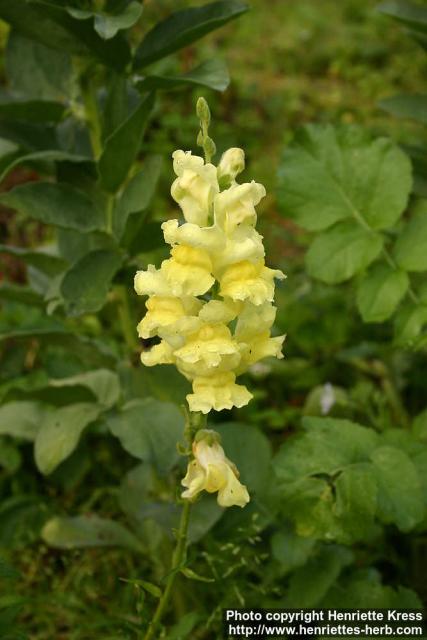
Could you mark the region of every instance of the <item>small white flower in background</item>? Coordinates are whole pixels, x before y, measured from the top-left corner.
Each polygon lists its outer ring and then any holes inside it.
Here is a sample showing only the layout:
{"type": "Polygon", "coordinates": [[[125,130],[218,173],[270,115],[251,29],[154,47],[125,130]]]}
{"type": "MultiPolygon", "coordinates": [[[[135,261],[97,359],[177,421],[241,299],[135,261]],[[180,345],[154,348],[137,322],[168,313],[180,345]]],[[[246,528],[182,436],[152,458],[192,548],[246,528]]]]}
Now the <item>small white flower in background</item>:
{"type": "Polygon", "coordinates": [[[189,463],[186,475],[181,484],[187,489],[181,494],[184,499],[193,499],[201,492],[218,493],[217,501],[220,506],[225,507],[237,506],[244,507],[250,500],[247,488],[239,482],[239,473],[235,465],[226,458],[224,451],[219,442],[219,436],[212,430],[202,430],[197,433],[196,440],[193,444],[193,451],[194,459],[189,463]]]}
{"type": "Polygon", "coordinates": [[[330,411],[334,405],[336,401],[335,392],[333,386],[328,381],[323,387],[323,389],[320,400],[320,404],[322,415],[327,415],[330,411]]]}

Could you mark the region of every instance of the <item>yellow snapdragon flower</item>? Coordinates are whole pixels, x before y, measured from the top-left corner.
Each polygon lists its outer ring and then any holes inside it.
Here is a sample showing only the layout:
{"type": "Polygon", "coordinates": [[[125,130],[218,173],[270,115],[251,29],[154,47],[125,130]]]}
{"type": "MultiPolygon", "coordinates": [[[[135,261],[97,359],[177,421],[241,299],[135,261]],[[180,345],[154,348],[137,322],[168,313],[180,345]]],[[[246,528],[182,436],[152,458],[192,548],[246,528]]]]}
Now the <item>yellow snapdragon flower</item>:
{"type": "Polygon", "coordinates": [[[210,493],[218,493],[217,501],[220,506],[224,507],[237,506],[244,507],[249,501],[249,495],[246,487],[240,483],[238,470],[232,462],[226,458],[224,451],[218,441],[218,437],[216,433],[208,430],[204,430],[199,432],[197,441],[193,442],[193,453],[194,459],[189,463],[186,475],[182,481],[182,485],[187,488],[182,494],[182,498],[193,499],[202,491],[210,493]]]}
{"type": "Polygon", "coordinates": [[[174,364],[192,384],[194,392],[186,396],[191,410],[205,413],[244,406],[253,397],[245,386],[237,383],[235,378],[261,359],[270,356],[280,358],[284,336],[271,337],[270,333],[275,317],[274,298],[275,280],[286,277],[281,271],[266,266],[263,238],[256,230],[256,207],[265,195],[265,188],[254,181],[240,184],[235,180],[245,167],[243,150],[234,147],[224,153],[217,167],[190,152],[176,151],[173,155],[173,166],[177,176],[170,193],[182,210],[184,223],[175,219],[164,222],[162,226],[165,242],[171,246],[171,257],[163,261],[159,269],[150,264],[146,271],[138,271],[135,277],[135,289],[138,294],[148,296],[146,314],[137,327],[141,338],[160,337],[162,342],[142,352],[141,361],[148,366],[164,363],[174,364]]]}

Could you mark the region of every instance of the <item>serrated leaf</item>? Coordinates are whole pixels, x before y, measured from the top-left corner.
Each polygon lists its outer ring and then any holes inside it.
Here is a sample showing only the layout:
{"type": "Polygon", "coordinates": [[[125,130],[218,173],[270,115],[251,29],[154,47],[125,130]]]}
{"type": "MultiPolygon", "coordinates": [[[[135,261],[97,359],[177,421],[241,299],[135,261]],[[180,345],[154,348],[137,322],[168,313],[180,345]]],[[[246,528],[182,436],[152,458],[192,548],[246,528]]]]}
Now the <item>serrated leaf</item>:
{"type": "Polygon", "coordinates": [[[384,264],[380,264],[375,266],[365,274],[358,287],[356,300],[358,309],[362,317],[365,322],[382,322],[388,319],[394,312],[407,291],[409,286],[409,279],[406,272],[398,269],[393,269],[384,264]]]}
{"type": "Polygon", "coordinates": [[[47,544],[55,548],[64,549],[71,549],[93,547],[102,547],[115,546],[127,548],[136,551],[141,551],[141,546],[137,538],[121,524],[105,518],[101,518],[95,515],[83,516],[69,517],[57,517],[53,518],[46,523],[42,530],[42,537],[47,544]]]}
{"type": "Polygon", "coordinates": [[[335,284],[346,281],[364,269],[376,259],[383,247],[383,239],[381,235],[358,226],[356,222],[345,221],[336,224],[330,229],[317,236],[311,245],[306,255],[307,270],[310,275],[329,284],[335,284]]]}
{"type": "Polygon", "coordinates": [[[101,412],[101,407],[92,403],[76,403],[55,410],[47,414],[40,427],[35,440],[35,459],[38,469],[45,475],[49,474],[74,451],[84,430],[89,424],[97,419],[101,412]]]}
{"type": "Polygon", "coordinates": [[[87,232],[97,229],[101,229],[104,225],[104,216],[102,211],[85,193],[66,184],[43,182],[31,182],[14,188],[8,192],[0,194],[0,203],[4,205],[18,210],[28,216],[46,224],[50,224],[83,232],[87,232]]]}
{"type": "Polygon", "coordinates": [[[310,125],[300,130],[293,142],[284,152],[278,174],[279,186],[279,204],[284,215],[294,218],[298,224],[309,230],[320,231],[345,218],[357,220],[374,229],[383,229],[394,225],[406,207],[412,183],[410,162],[406,155],[388,139],[380,138],[372,141],[365,131],[354,127],[334,128],[330,126],[310,125]]]}
{"type": "Polygon", "coordinates": [[[204,86],[219,91],[223,91],[228,87],[230,79],[227,66],[221,59],[213,59],[202,63],[184,75],[178,76],[173,76],[149,75],[145,77],[137,84],[137,88],[141,91],[160,90],[170,90],[182,88],[188,85],[199,86],[204,86]]]}
{"type": "Polygon", "coordinates": [[[414,465],[408,456],[402,451],[396,448],[388,446],[383,446],[373,451],[370,457],[372,461],[378,485],[378,505],[380,518],[386,523],[393,523],[403,531],[409,531],[424,518],[424,503],[420,479],[414,465]]]}
{"type": "Polygon", "coordinates": [[[175,405],[148,398],[144,400],[137,400],[129,403],[117,414],[108,418],[107,423],[111,433],[119,439],[124,449],[137,458],[154,464],[161,473],[165,473],[172,468],[179,458],[176,449],[176,443],[183,438],[184,420],[182,414],[175,405]]]}
{"type": "Polygon", "coordinates": [[[134,68],[140,69],[190,44],[210,32],[222,26],[231,20],[236,18],[248,9],[246,5],[236,0],[228,0],[204,5],[199,7],[193,7],[173,13],[163,21],[155,25],[145,36],[135,55],[134,68]]]}
{"type": "Polygon", "coordinates": [[[406,118],[415,120],[423,124],[427,124],[427,94],[398,94],[382,100],[378,103],[380,107],[392,115],[402,118],[406,118]]]}
{"type": "Polygon", "coordinates": [[[418,203],[415,214],[403,228],[395,243],[393,254],[395,259],[399,266],[408,271],[427,271],[427,200],[423,200],[418,203]]]}
{"type": "Polygon", "coordinates": [[[102,185],[110,192],[116,192],[127,176],[130,169],[139,152],[145,128],[152,109],[154,105],[154,94],[151,93],[144,97],[133,112],[106,140],[103,152],[99,160],[98,166],[102,185]]]}
{"type": "Polygon", "coordinates": [[[77,261],[66,273],[61,283],[60,289],[68,313],[75,316],[85,313],[92,313],[101,309],[105,303],[112,279],[122,264],[122,257],[117,251],[104,249],[89,252],[77,261]]]}

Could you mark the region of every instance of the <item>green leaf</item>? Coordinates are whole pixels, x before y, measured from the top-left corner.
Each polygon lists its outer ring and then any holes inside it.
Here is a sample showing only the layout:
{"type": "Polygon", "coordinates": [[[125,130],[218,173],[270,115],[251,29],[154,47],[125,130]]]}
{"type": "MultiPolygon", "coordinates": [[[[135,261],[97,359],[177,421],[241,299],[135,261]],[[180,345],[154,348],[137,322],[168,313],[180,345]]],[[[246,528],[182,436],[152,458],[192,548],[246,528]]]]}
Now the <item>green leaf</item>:
{"type": "Polygon", "coordinates": [[[383,247],[383,239],[381,235],[358,226],[355,222],[346,221],[338,223],[330,229],[317,236],[310,247],[306,255],[307,270],[310,275],[329,284],[336,284],[347,280],[364,269],[376,259],[383,247]]]}
{"type": "Polygon", "coordinates": [[[123,69],[130,60],[130,51],[127,42],[121,37],[117,36],[106,43],[93,29],[90,20],[76,20],[67,12],[65,7],[59,6],[45,0],[32,0],[31,4],[23,0],[14,0],[11,4],[10,0],[0,0],[0,17],[27,38],[37,41],[53,49],[79,56],[93,56],[109,66],[118,69],[123,69]]]}
{"type": "Polygon", "coordinates": [[[134,0],[127,5],[121,13],[113,14],[99,13],[67,7],[68,13],[73,17],[79,20],[90,18],[94,18],[94,27],[99,36],[106,40],[113,38],[120,30],[124,30],[133,26],[140,18],[142,11],[142,5],[138,2],[134,0]]]}
{"type": "Polygon", "coordinates": [[[352,562],[352,553],[347,549],[333,545],[322,548],[318,555],[314,557],[303,567],[297,570],[291,577],[288,590],[287,595],[283,604],[287,607],[313,607],[317,605],[327,592],[336,582],[342,570],[352,562]]]}
{"type": "Polygon", "coordinates": [[[399,266],[408,271],[427,271],[427,200],[423,200],[418,203],[415,214],[403,228],[403,230],[397,239],[394,248],[394,257],[399,266]]]}
{"type": "Polygon", "coordinates": [[[33,266],[47,274],[52,276],[62,271],[68,264],[58,256],[36,249],[27,249],[19,247],[15,247],[8,245],[0,245],[0,254],[5,253],[5,254],[12,255],[21,259],[26,263],[33,266]]]}
{"type": "Polygon", "coordinates": [[[0,174],[0,182],[3,181],[9,172],[16,167],[22,164],[31,163],[40,161],[45,162],[59,162],[82,163],[86,163],[91,162],[91,158],[70,153],[65,151],[53,150],[49,150],[45,151],[40,151],[29,153],[24,153],[10,159],[0,174]]]}
{"type": "Polygon", "coordinates": [[[394,312],[407,291],[409,286],[409,278],[405,271],[393,269],[384,264],[377,264],[365,274],[359,285],[356,299],[358,309],[362,317],[365,322],[382,322],[388,319],[394,312]]]}
{"type": "Polygon", "coordinates": [[[106,408],[110,408],[119,400],[120,394],[120,382],[116,373],[106,369],[97,369],[99,370],[90,371],[72,376],[51,381],[51,385],[56,388],[79,385],[89,388],[93,393],[99,404],[106,408]]]}
{"type": "Polygon", "coordinates": [[[18,302],[32,306],[45,306],[43,297],[29,287],[21,285],[17,285],[6,282],[2,282],[0,285],[0,300],[4,300],[18,302]]]}
{"type": "Polygon", "coordinates": [[[424,518],[424,505],[420,479],[414,465],[408,456],[402,451],[394,447],[384,446],[373,451],[370,457],[374,466],[374,470],[378,484],[378,504],[380,518],[386,523],[394,523],[401,531],[409,531],[424,518]]]}
{"type": "Polygon", "coordinates": [[[374,532],[374,520],[377,508],[377,481],[371,465],[367,463],[358,463],[349,466],[339,475],[335,482],[336,500],[335,514],[340,520],[340,524],[346,532],[348,542],[371,537],[374,532]]]}
{"type": "Polygon", "coordinates": [[[226,423],[215,425],[215,430],[221,435],[222,445],[227,453],[227,457],[236,465],[239,470],[241,482],[246,484],[251,492],[260,493],[266,490],[271,473],[271,447],[269,442],[265,435],[258,429],[249,425],[237,423],[226,423]],[[256,466],[252,461],[257,460],[256,466]],[[242,448],[242,442],[246,444],[242,448]]]}
{"type": "Polygon", "coordinates": [[[136,53],[134,65],[137,70],[144,67],[188,45],[212,31],[222,26],[231,20],[236,18],[248,9],[247,5],[237,0],[227,0],[190,8],[173,13],[163,21],[155,25],[145,36],[136,53]]]}
{"type": "Polygon", "coordinates": [[[116,192],[127,176],[130,169],[140,150],[142,140],[145,128],[152,109],[154,105],[154,94],[151,93],[144,97],[133,112],[106,140],[103,152],[99,160],[98,166],[102,185],[106,189],[111,192],[116,192]]]}
{"type": "MultiPolygon", "coordinates": [[[[163,162],[162,157],[158,155],[148,156],[144,162],[143,169],[134,175],[125,187],[121,196],[117,203],[113,213],[113,227],[116,237],[121,237],[125,229],[129,216],[134,213],[139,213],[146,210],[150,203],[154,195],[161,173],[163,162]]],[[[142,225],[144,216],[139,216],[142,220],[142,225]]]]}
{"type": "Polygon", "coordinates": [[[156,585],[150,582],[144,580],[138,579],[125,579],[121,578],[122,581],[135,585],[140,587],[158,599],[162,596],[162,592],[160,588],[156,585]]]}
{"type": "Polygon", "coordinates": [[[325,229],[342,219],[353,218],[374,229],[383,229],[394,225],[406,207],[412,184],[410,161],[406,155],[388,139],[380,138],[372,141],[364,131],[354,127],[335,128],[331,126],[309,125],[298,133],[292,145],[285,149],[278,174],[279,186],[279,204],[284,215],[294,218],[298,224],[309,230],[317,231],[325,229]]]}
{"type": "Polygon", "coordinates": [[[301,477],[322,474],[334,475],[349,465],[367,461],[370,453],[379,444],[378,435],[372,430],[350,421],[332,418],[303,417],[303,433],[287,440],[279,450],[274,459],[274,466],[277,477],[284,485],[301,477]]]}
{"type": "Polygon", "coordinates": [[[46,100],[15,100],[0,94],[0,120],[19,120],[36,123],[53,122],[59,122],[62,118],[66,109],[65,105],[60,103],[46,100]]]}
{"type": "Polygon", "coordinates": [[[120,267],[122,262],[122,257],[117,251],[100,249],[92,251],[81,258],[67,271],[62,281],[60,288],[68,313],[74,316],[99,311],[104,305],[113,277],[120,267]]]}
{"type": "Polygon", "coordinates": [[[49,474],[74,451],[78,444],[81,435],[86,426],[97,419],[101,411],[101,407],[92,403],[78,403],[60,408],[48,413],[42,422],[35,440],[35,459],[38,469],[45,475],[49,474]]]}
{"type": "Polygon", "coordinates": [[[398,346],[417,346],[417,342],[420,337],[423,330],[427,324],[427,304],[416,304],[410,303],[400,310],[396,316],[395,323],[395,341],[398,346]]]}
{"type": "Polygon", "coordinates": [[[40,403],[27,401],[9,402],[0,407],[0,435],[6,435],[27,440],[34,440],[39,429],[41,421],[44,419],[45,411],[40,403]]]}
{"type": "Polygon", "coordinates": [[[165,473],[175,465],[178,459],[176,447],[177,442],[183,439],[184,419],[178,408],[172,404],[148,398],[143,400],[136,400],[126,404],[121,412],[114,416],[108,418],[107,423],[111,433],[119,439],[124,449],[133,456],[142,460],[153,463],[161,473],[165,473]]]}
{"type": "Polygon", "coordinates": [[[414,94],[410,95],[406,94],[398,94],[382,100],[379,104],[379,106],[392,115],[402,118],[406,118],[415,120],[423,124],[427,125],[427,94],[414,94]]]}
{"type": "Polygon", "coordinates": [[[289,530],[281,531],[276,532],[272,537],[271,541],[272,553],[273,559],[280,563],[280,567],[282,571],[287,573],[305,564],[312,553],[316,543],[315,539],[298,536],[290,527],[289,530]]]}
{"type": "MultiPolygon", "coordinates": [[[[13,443],[9,441],[5,438],[0,438],[0,468],[3,468],[7,473],[11,474],[15,473],[21,467],[22,461],[22,456],[18,447],[13,443]]],[[[0,578],[1,576],[1,563],[0,565],[0,578]]]]}
{"type": "Polygon", "coordinates": [[[184,615],[180,617],[180,619],[170,630],[165,640],[184,640],[190,637],[189,635],[199,621],[201,616],[199,612],[194,611],[184,615]]]}
{"type": "Polygon", "coordinates": [[[55,548],[64,549],[69,549],[93,547],[103,547],[114,546],[126,548],[136,551],[141,551],[141,546],[137,538],[121,524],[105,518],[101,518],[95,515],[72,517],[56,517],[49,520],[43,528],[42,533],[42,537],[47,544],[55,548]]]}
{"type": "Polygon", "coordinates": [[[106,97],[102,115],[103,121],[102,131],[104,140],[110,136],[124,121],[129,116],[129,100],[128,85],[126,77],[120,74],[112,74],[108,81],[106,97]]]}
{"type": "Polygon", "coordinates": [[[66,53],[61,51],[55,51],[34,40],[24,36],[12,28],[8,40],[5,55],[7,77],[12,89],[15,93],[37,99],[53,100],[62,101],[70,96],[72,81],[72,65],[70,56],[66,53]]]}
{"type": "Polygon", "coordinates": [[[203,86],[219,91],[223,91],[228,87],[230,80],[227,65],[221,59],[212,59],[202,63],[184,75],[178,76],[171,76],[149,75],[138,82],[136,86],[140,91],[161,90],[170,90],[182,88],[188,85],[203,86]]]}
{"type": "Polygon", "coordinates": [[[215,582],[215,578],[209,578],[202,576],[198,574],[190,568],[188,567],[184,567],[180,569],[180,571],[183,575],[189,579],[201,582],[212,583],[210,582],[215,582]]]}
{"type": "Polygon", "coordinates": [[[66,184],[43,182],[31,182],[14,188],[8,192],[0,194],[0,203],[4,205],[18,210],[28,216],[47,224],[52,224],[57,226],[86,232],[102,228],[104,224],[104,216],[102,211],[85,193],[66,184]]]}
{"type": "Polygon", "coordinates": [[[415,30],[423,33],[427,33],[427,7],[406,0],[392,0],[384,2],[378,6],[378,10],[382,13],[396,19],[398,21],[415,30]]]}

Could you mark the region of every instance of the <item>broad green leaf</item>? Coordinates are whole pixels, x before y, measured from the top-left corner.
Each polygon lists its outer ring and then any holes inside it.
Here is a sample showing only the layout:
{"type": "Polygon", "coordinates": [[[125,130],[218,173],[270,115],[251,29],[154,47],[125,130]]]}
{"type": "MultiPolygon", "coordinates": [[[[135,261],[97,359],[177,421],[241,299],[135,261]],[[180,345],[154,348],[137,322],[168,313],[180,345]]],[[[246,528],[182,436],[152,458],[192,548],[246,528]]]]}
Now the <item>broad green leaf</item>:
{"type": "Polygon", "coordinates": [[[57,388],[70,386],[81,385],[90,389],[96,397],[98,403],[104,407],[109,408],[113,406],[118,400],[120,396],[120,384],[118,376],[115,372],[105,369],[97,369],[99,370],[89,371],[70,377],[57,379],[51,381],[51,385],[57,388]]]}
{"type": "Polygon", "coordinates": [[[310,275],[329,284],[336,284],[347,280],[364,269],[376,259],[383,247],[383,238],[380,234],[367,230],[351,221],[346,221],[338,223],[315,238],[306,255],[307,270],[310,275]]]}
{"type": "Polygon", "coordinates": [[[106,97],[102,115],[102,131],[104,140],[107,138],[125,121],[129,114],[129,106],[128,83],[125,75],[119,74],[112,74],[108,81],[106,97]]]}
{"type": "Polygon", "coordinates": [[[342,219],[351,218],[374,229],[383,229],[394,225],[406,207],[412,184],[411,167],[408,157],[388,139],[380,138],[372,141],[364,131],[353,127],[335,129],[331,126],[309,125],[300,131],[291,145],[285,150],[278,174],[279,186],[279,204],[284,215],[294,218],[298,224],[307,229],[317,231],[325,229],[342,219]]]}
{"type": "Polygon", "coordinates": [[[55,548],[64,549],[71,549],[93,547],[103,547],[114,546],[127,548],[136,551],[141,551],[141,546],[137,538],[121,524],[105,518],[101,518],[95,515],[84,515],[73,517],[55,517],[48,521],[43,528],[42,533],[42,537],[47,544],[55,548]]]}
{"type": "Polygon", "coordinates": [[[64,114],[66,106],[58,102],[43,100],[17,100],[0,94],[0,119],[5,121],[10,120],[16,120],[37,123],[52,122],[56,122],[60,121],[64,114]]]}
{"type": "Polygon", "coordinates": [[[427,325],[427,304],[422,304],[408,303],[398,311],[395,320],[395,341],[397,345],[404,346],[417,346],[417,341],[419,340],[423,330],[427,325]]]}
{"type": "Polygon", "coordinates": [[[15,256],[21,259],[26,263],[33,266],[49,275],[54,275],[63,270],[67,265],[67,263],[59,257],[53,254],[41,250],[33,249],[29,249],[0,244],[0,254],[6,254],[15,256]]]}
{"type": "Polygon", "coordinates": [[[124,30],[130,28],[137,22],[141,15],[142,11],[142,3],[132,0],[124,9],[121,13],[114,14],[100,13],[67,7],[68,13],[73,17],[79,20],[84,20],[88,18],[93,18],[95,30],[101,38],[107,40],[113,38],[120,30],[124,30]]]}
{"type": "Polygon", "coordinates": [[[176,76],[149,75],[141,80],[136,86],[140,91],[161,90],[170,90],[182,88],[188,85],[203,86],[219,91],[223,91],[228,87],[230,80],[227,66],[221,59],[213,59],[202,63],[184,75],[176,76]]]}
{"type": "Polygon", "coordinates": [[[427,7],[420,4],[412,2],[408,0],[392,0],[381,3],[378,7],[378,10],[386,15],[394,18],[414,30],[422,33],[427,34],[427,7]]]}
{"type": "Polygon", "coordinates": [[[401,531],[409,531],[424,518],[424,505],[420,479],[414,465],[408,456],[402,451],[396,448],[388,446],[383,446],[373,451],[371,456],[378,485],[378,505],[380,518],[386,523],[394,523],[401,531]]]}
{"type": "MultiPolygon", "coordinates": [[[[9,441],[5,438],[0,437],[0,468],[3,468],[6,472],[11,474],[15,473],[20,467],[22,463],[22,456],[18,447],[13,443],[9,441]]],[[[1,563],[0,565],[0,578],[1,576],[1,563]]]]}
{"type": "Polygon", "coordinates": [[[306,538],[299,536],[290,528],[282,531],[278,531],[272,536],[271,541],[272,555],[275,560],[280,563],[280,567],[283,573],[288,573],[296,568],[305,564],[312,553],[317,541],[311,538],[306,538]]]}
{"type": "Polygon", "coordinates": [[[28,216],[44,223],[85,232],[102,228],[104,224],[104,216],[102,211],[85,193],[66,184],[43,182],[31,182],[14,188],[8,192],[0,194],[0,203],[4,205],[18,210],[28,216]]]}
{"type": "Polygon", "coordinates": [[[372,430],[350,421],[332,418],[304,417],[303,422],[304,432],[287,440],[279,450],[274,459],[274,466],[277,477],[284,485],[301,477],[322,474],[334,475],[350,464],[367,461],[370,453],[378,444],[378,435],[372,430]]]}
{"type": "Polygon", "coordinates": [[[101,407],[92,403],[77,403],[57,409],[48,413],[41,424],[35,440],[35,459],[38,469],[44,474],[49,474],[62,462],[69,457],[77,446],[81,435],[86,426],[97,419],[101,411],[101,407]]]}
{"type": "Polygon", "coordinates": [[[378,491],[376,477],[371,465],[367,463],[358,463],[349,466],[340,473],[335,482],[336,500],[335,512],[345,532],[348,543],[358,540],[371,537],[375,533],[374,520],[377,509],[377,495],[378,491]]]}
{"type": "Polygon", "coordinates": [[[222,445],[227,453],[227,457],[235,464],[239,470],[241,482],[247,485],[250,492],[261,493],[266,489],[268,481],[271,475],[271,447],[269,442],[265,435],[259,430],[249,425],[229,422],[229,423],[215,425],[215,430],[221,435],[222,445]],[[254,466],[254,460],[258,461],[254,466]],[[241,447],[244,441],[245,446],[241,447]]]}
{"type": "Polygon", "coordinates": [[[178,460],[176,444],[183,439],[184,420],[182,414],[175,405],[148,398],[147,399],[133,401],[124,406],[122,411],[116,415],[108,418],[107,422],[111,433],[119,439],[124,449],[134,456],[142,460],[153,463],[160,472],[164,473],[171,469],[178,460]]]}
{"type": "Polygon", "coordinates": [[[9,402],[0,407],[0,435],[6,435],[27,440],[34,440],[39,429],[40,425],[44,418],[46,412],[42,405],[37,402],[24,401],[18,402],[9,402]]]}
{"type": "Polygon", "coordinates": [[[179,621],[171,628],[167,635],[165,640],[183,640],[190,637],[189,633],[190,634],[193,630],[196,625],[199,621],[201,616],[199,612],[193,611],[186,614],[180,617],[179,621]]]}
{"type": "Polygon", "coordinates": [[[6,121],[0,120],[0,136],[8,140],[13,142],[22,147],[27,151],[36,151],[59,150],[61,145],[58,140],[57,129],[54,125],[47,123],[30,123],[10,120],[6,121]]]}
{"type": "Polygon", "coordinates": [[[43,297],[29,287],[22,285],[17,285],[6,282],[2,282],[0,285],[0,300],[4,300],[18,302],[32,306],[44,306],[44,302],[43,297]]]}
{"type": "Polygon", "coordinates": [[[150,203],[155,192],[162,169],[163,160],[161,156],[154,155],[148,157],[144,162],[143,169],[134,175],[125,187],[117,203],[113,213],[113,227],[116,237],[121,237],[126,227],[127,220],[131,214],[138,213],[140,218],[145,218],[139,213],[146,210],[150,203]]]}
{"type": "Polygon", "coordinates": [[[73,264],[90,252],[101,249],[106,250],[117,250],[117,245],[113,236],[105,231],[95,231],[87,233],[82,233],[71,229],[57,228],[57,238],[59,254],[71,264],[73,264]]]}
{"type": "Polygon", "coordinates": [[[122,262],[122,257],[116,250],[100,250],[92,251],[81,258],[69,269],[62,280],[60,289],[68,313],[75,316],[85,313],[92,313],[101,309],[105,303],[113,277],[120,267],[122,262]]]}
{"type": "Polygon", "coordinates": [[[408,271],[427,271],[427,200],[423,200],[419,202],[414,215],[404,227],[397,239],[394,248],[394,257],[399,266],[408,271]]]}
{"type": "Polygon", "coordinates": [[[13,91],[18,95],[22,95],[37,99],[50,99],[62,101],[70,95],[72,82],[72,66],[70,56],[66,53],[53,50],[34,40],[24,36],[12,28],[8,40],[5,55],[7,77],[13,91]]]}
{"type": "Polygon", "coordinates": [[[421,440],[427,442],[427,408],[424,411],[417,415],[414,421],[412,426],[412,430],[415,436],[421,440]]]}
{"type": "Polygon", "coordinates": [[[398,269],[393,269],[384,264],[378,264],[366,273],[360,283],[357,292],[357,306],[362,317],[365,322],[382,322],[386,320],[391,316],[406,293],[409,286],[409,279],[406,272],[398,269]]]}
{"type": "Polygon", "coordinates": [[[106,140],[103,152],[99,160],[98,166],[102,185],[106,189],[111,192],[116,192],[127,176],[130,169],[140,150],[143,134],[149,117],[154,104],[154,94],[151,93],[144,97],[133,112],[106,140]]]}
{"type": "Polygon", "coordinates": [[[305,566],[297,570],[290,579],[289,586],[283,605],[287,607],[313,607],[317,605],[328,591],[336,582],[342,570],[352,562],[353,557],[351,551],[339,546],[331,545],[332,546],[322,548],[315,557],[309,560],[305,566]]]}
{"type": "Polygon", "coordinates": [[[93,30],[90,19],[78,20],[69,15],[64,6],[60,6],[46,0],[32,0],[31,4],[24,0],[0,0],[0,17],[7,22],[24,36],[41,43],[53,49],[79,56],[91,56],[116,69],[123,69],[130,60],[130,52],[128,44],[123,38],[118,36],[106,42],[93,30]]]}
{"type": "Polygon", "coordinates": [[[206,535],[220,519],[224,513],[224,508],[220,507],[217,502],[216,495],[210,495],[205,494],[193,505],[188,534],[188,539],[190,544],[196,543],[206,535]]]}
{"type": "Polygon", "coordinates": [[[367,569],[359,569],[346,576],[337,583],[333,585],[325,598],[321,603],[322,607],[343,609],[370,608],[381,608],[385,609],[402,608],[417,608],[421,606],[419,599],[414,592],[400,586],[395,589],[391,587],[382,584],[380,573],[375,569],[369,568],[367,569]]]}
{"type": "Polygon", "coordinates": [[[41,151],[30,153],[24,153],[20,154],[16,157],[11,158],[9,162],[5,165],[0,174],[0,182],[4,180],[8,173],[17,166],[23,164],[40,162],[60,162],[83,163],[91,162],[91,158],[70,153],[65,151],[56,150],[48,151],[41,151]]]}
{"type": "Polygon", "coordinates": [[[136,53],[134,65],[136,69],[142,68],[186,46],[237,17],[247,10],[247,5],[237,0],[227,0],[190,8],[173,13],[163,21],[155,25],[145,36],[136,53]]]}
{"type": "Polygon", "coordinates": [[[402,118],[407,118],[415,120],[423,124],[427,124],[427,94],[415,94],[411,95],[407,94],[398,94],[382,100],[379,104],[381,108],[395,116],[402,118]]]}

